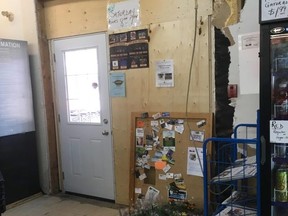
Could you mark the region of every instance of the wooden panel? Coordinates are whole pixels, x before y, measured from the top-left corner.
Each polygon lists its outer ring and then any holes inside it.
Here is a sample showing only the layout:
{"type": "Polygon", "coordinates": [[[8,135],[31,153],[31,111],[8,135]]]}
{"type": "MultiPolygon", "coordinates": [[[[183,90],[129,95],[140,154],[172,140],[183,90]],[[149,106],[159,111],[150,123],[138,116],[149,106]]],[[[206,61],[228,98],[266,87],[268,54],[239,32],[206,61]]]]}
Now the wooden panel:
{"type": "MultiPolygon", "coordinates": [[[[171,169],[167,172],[177,174],[181,174],[184,180],[184,182],[187,188],[188,200],[194,203],[199,208],[203,208],[203,177],[187,175],[187,161],[188,147],[202,147],[202,142],[194,141],[189,140],[191,130],[205,133],[205,138],[212,136],[212,126],[213,124],[212,115],[208,113],[170,113],[170,117],[162,118],[166,121],[170,119],[184,119],[184,130],[183,134],[175,133],[175,143],[176,149],[173,154],[173,158],[175,161],[175,165],[170,165],[171,169]],[[206,124],[198,127],[197,122],[204,120],[206,124]]],[[[151,129],[150,122],[154,120],[151,116],[156,113],[148,113],[150,117],[144,119],[141,117],[141,113],[132,113],[131,122],[132,127],[131,130],[131,142],[130,159],[131,157],[130,166],[130,206],[133,206],[136,199],[135,188],[141,188],[142,194],[145,195],[148,187],[152,186],[159,190],[160,190],[160,202],[166,202],[168,199],[168,193],[167,189],[170,183],[174,181],[173,179],[161,180],[158,178],[159,174],[165,174],[165,172],[161,170],[156,170],[155,180],[155,184],[145,184],[143,180],[142,181],[135,177],[136,175],[136,170],[140,170],[140,174],[144,174],[144,169],[140,168],[136,168],[136,162],[135,153],[136,149],[135,130],[138,121],[143,121],[145,124],[144,144],[145,142],[145,136],[150,133],[151,129]]],[[[168,129],[161,129],[157,135],[160,139],[160,145],[163,146],[162,138],[162,131],[168,129]]],[[[147,154],[152,158],[155,152],[155,146],[152,150],[147,154]]],[[[149,161],[149,165],[154,167],[154,162],[149,161]]],[[[206,153],[211,154],[211,149],[206,153]]]]}
{"type": "Polygon", "coordinates": [[[47,38],[53,38],[83,34],[95,32],[101,32],[107,30],[106,12],[107,2],[103,0],[98,1],[76,1],[68,4],[60,3],[64,1],[54,1],[45,3],[45,11],[47,34],[47,38]]]}
{"type": "MultiPolygon", "coordinates": [[[[44,3],[46,21],[47,35],[49,39],[67,36],[89,33],[104,31],[108,30],[106,10],[107,10],[107,4],[112,3],[119,2],[119,0],[113,0],[109,1],[105,0],[81,0],[83,1],[75,0],[56,0],[50,1],[44,3]]],[[[195,2],[190,0],[159,0],[155,1],[151,0],[140,0],[140,18],[141,26],[146,26],[152,24],[171,21],[180,20],[193,17],[195,12],[195,2]]],[[[198,12],[199,16],[206,17],[212,14],[212,3],[207,0],[205,1],[199,1],[198,8],[198,12]]]]}
{"type": "MultiPolygon", "coordinates": [[[[198,1],[197,22],[197,26],[195,26],[195,19],[196,15],[195,4],[197,1],[185,0],[159,0],[155,1],[149,0],[140,0],[141,18],[141,25],[137,29],[146,28],[150,29],[149,55],[150,63],[150,68],[140,69],[133,69],[124,71],[126,78],[126,97],[111,99],[112,122],[115,166],[116,202],[120,204],[128,204],[129,178],[130,135],[131,125],[131,112],[151,112],[159,110],[173,112],[185,112],[186,108],[188,112],[203,113],[210,112],[211,102],[211,47],[210,40],[211,28],[209,18],[212,12],[212,1],[208,0],[198,1]],[[174,59],[175,83],[175,88],[155,88],[155,62],[164,59],[174,59]],[[191,59],[193,59],[190,87],[188,88],[191,59]],[[188,90],[189,89],[188,102],[186,104],[188,90]],[[195,44],[195,53],[193,51],[195,44]]],[[[102,31],[107,31],[106,8],[108,2],[117,2],[119,1],[93,0],[80,1],[72,0],[55,0],[44,3],[45,16],[47,35],[48,39],[91,33],[102,31]]]]}
{"type": "Polygon", "coordinates": [[[55,117],[53,95],[53,82],[52,78],[50,65],[49,60],[50,56],[49,55],[49,49],[48,42],[45,36],[44,13],[41,7],[38,2],[36,5],[37,9],[37,21],[38,33],[39,49],[41,61],[42,77],[44,90],[46,118],[48,133],[48,146],[49,156],[50,178],[50,191],[53,193],[58,193],[60,190],[59,175],[59,171],[57,142],[57,138],[55,122],[55,117]]]}

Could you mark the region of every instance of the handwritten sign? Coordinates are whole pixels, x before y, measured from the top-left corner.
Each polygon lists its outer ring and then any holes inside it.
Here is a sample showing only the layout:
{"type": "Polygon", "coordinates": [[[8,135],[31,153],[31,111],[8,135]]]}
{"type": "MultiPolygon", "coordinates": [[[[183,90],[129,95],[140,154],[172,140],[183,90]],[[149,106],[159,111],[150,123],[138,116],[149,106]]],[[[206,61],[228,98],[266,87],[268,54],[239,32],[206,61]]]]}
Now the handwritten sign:
{"type": "Polygon", "coordinates": [[[117,3],[114,3],[108,4],[107,10],[108,28],[110,30],[120,29],[125,28],[135,27],[140,25],[140,8],[139,10],[140,5],[139,0],[130,0],[121,2],[117,3]]]}
{"type": "Polygon", "coordinates": [[[288,16],[288,0],[262,0],[261,3],[261,21],[267,21],[280,19],[287,18],[288,16]]]}
{"type": "Polygon", "coordinates": [[[273,143],[288,143],[288,121],[278,120],[271,120],[270,123],[270,142],[273,143]]]}

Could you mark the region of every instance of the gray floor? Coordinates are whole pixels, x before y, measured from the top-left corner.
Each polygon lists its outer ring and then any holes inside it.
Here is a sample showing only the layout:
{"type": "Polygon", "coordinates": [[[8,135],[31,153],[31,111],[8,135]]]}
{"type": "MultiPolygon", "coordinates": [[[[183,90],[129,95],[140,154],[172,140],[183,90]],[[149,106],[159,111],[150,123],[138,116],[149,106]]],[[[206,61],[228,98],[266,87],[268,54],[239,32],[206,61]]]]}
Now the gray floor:
{"type": "Polygon", "coordinates": [[[21,202],[16,205],[7,205],[7,211],[1,215],[3,216],[119,216],[119,209],[124,207],[108,202],[106,202],[69,195],[65,194],[60,194],[55,196],[41,195],[35,198],[29,200],[22,203],[21,202]]]}

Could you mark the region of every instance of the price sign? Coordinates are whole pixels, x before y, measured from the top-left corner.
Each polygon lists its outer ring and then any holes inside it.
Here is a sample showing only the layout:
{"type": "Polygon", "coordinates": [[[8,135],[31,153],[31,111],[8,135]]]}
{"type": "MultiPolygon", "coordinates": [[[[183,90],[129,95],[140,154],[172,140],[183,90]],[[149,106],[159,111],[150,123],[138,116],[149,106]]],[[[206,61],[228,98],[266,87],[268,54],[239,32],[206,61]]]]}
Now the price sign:
{"type": "Polygon", "coordinates": [[[288,121],[280,120],[271,120],[270,123],[270,142],[273,143],[288,143],[288,121]]]}
{"type": "Polygon", "coordinates": [[[288,18],[288,0],[262,0],[261,3],[261,21],[270,21],[275,20],[288,18]]]}

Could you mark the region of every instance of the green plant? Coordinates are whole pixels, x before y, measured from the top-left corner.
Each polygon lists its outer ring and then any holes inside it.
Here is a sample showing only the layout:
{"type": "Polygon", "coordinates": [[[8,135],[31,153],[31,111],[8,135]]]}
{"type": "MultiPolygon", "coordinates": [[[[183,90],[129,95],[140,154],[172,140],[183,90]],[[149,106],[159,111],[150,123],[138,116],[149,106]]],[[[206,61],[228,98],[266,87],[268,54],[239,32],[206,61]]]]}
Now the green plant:
{"type": "Polygon", "coordinates": [[[140,208],[136,208],[129,214],[132,216],[202,216],[203,214],[203,210],[201,209],[196,208],[194,204],[190,204],[189,202],[177,202],[173,201],[165,204],[150,205],[146,205],[145,207],[140,208]]]}

